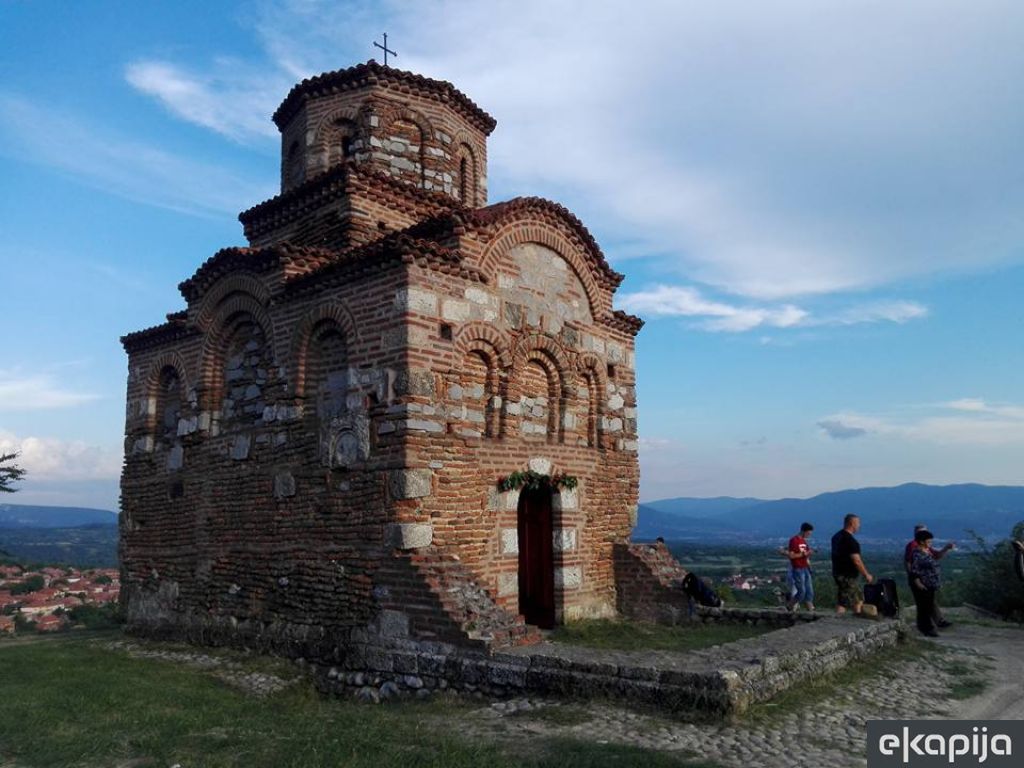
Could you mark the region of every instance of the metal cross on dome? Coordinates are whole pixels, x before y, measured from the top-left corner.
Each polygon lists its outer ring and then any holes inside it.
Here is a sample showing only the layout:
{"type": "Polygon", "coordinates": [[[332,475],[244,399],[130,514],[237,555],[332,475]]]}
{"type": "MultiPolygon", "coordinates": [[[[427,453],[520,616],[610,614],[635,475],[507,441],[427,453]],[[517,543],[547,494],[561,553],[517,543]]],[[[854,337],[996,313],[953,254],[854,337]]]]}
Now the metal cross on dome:
{"type": "Polygon", "coordinates": [[[374,40],[373,46],[380,48],[384,51],[384,66],[387,66],[388,62],[388,55],[390,54],[396,57],[398,56],[397,52],[390,50],[387,46],[387,40],[388,36],[386,32],[383,35],[384,44],[382,45],[374,40]]]}

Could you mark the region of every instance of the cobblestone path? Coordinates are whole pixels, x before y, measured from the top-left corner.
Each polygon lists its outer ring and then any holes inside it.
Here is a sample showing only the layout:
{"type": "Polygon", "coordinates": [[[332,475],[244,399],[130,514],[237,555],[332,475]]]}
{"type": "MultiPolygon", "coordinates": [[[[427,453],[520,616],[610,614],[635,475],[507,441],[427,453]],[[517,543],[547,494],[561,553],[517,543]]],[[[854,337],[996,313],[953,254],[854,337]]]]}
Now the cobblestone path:
{"type": "Polygon", "coordinates": [[[494,703],[472,712],[469,727],[482,737],[526,743],[531,736],[566,737],[600,743],[618,743],[670,752],[725,768],[796,768],[818,768],[866,765],[866,722],[870,719],[913,719],[986,717],[985,702],[997,691],[996,701],[1011,697],[1018,704],[1024,697],[1024,688],[1016,661],[1024,656],[1024,631],[957,625],[939,641],[929,642],[922,653],[894,664],[879,657],[876,671],[864,666],[856,679],[835,687],[813,686],[801,702],[799,692],[790,695],[780,704],[763,705],[733,723],[686,723],[603,704],[524,699],[494,703]]]}

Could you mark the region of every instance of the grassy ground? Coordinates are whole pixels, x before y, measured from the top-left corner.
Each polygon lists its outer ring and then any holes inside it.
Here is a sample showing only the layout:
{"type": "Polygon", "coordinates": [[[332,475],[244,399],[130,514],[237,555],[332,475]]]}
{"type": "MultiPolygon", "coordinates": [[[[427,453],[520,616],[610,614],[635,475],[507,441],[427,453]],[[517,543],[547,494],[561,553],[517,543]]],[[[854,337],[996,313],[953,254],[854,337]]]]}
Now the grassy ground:
{"type": "Polygon", "coordinates": [[[683,625],[671,627],[650,623],[601,619],[575,622],[558,627],[549,639],[556,642],[610,650],[661,650],[680,651],[695,650],[760,635],[772,631],[773,627],[745,625],[713,622],[706,624],[683,625]]]}
{"type": "Polygon", "coordinates": [[[262,699],[228,687],[208,672],[150,659],[133,659],[123,652],[110,650],[94,634],[42,639],[34,643],[0,645],[0,765],[11,764],[26,768],[116,766],[142,768],[245,766],[249,768],[271,767],[365,766],[373,768],[431,766],[505,766],[577,768],[600,765],[665,767],[687,765],[669,756],[640,749],[546,739],[512,746],[471,740],[460,730],[460,717],[472,705],[455,700],[372,706],[319,697],[305,681],[262,699]]]}

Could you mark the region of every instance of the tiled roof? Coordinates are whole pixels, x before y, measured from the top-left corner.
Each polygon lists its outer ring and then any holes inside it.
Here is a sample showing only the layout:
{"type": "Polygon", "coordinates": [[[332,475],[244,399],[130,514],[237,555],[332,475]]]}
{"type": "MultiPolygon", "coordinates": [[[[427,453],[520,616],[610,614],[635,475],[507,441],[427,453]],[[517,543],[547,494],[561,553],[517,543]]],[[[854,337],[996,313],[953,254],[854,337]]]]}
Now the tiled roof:
{"type": "Polygon", "coordinates": [[[356,89],[377,85],[385,87],[394,92],[412,94],[433,98],[449,105],[486,134],[491,134],[497,122],[450,82],[430,79],[417,74],[381,65],[371,59],[367,63],[340,70],[325,73],[306,79],[294,86],[272,116],[275,123],[281,130],[306,100],[336,92],[356,89]]]}
{"type": "Polygon", "coordinates": [[[139,350],[152,345],[161,344],[192,335],[199,332],[187,326],[185,320],[185,313],[178,312],[167,315],[168,319],[165,323],[123,335],[120,340],[126,351],[131,352],[139,350]]]}
{"type": "Polygon", "coordinates": [[[415,237],[408,231],[398,231],[390,234],[376,241],[339,253],[331,263],[292,281],[287,289],[293,292],[308,291],[337,280],[373,274],[402,263],[416,265],[476,282],[485,283],[486,277],[474,268],[463,264],[460,255],[430,239],[415,237]]]}
{"type": "Polygon", "coordinates": [[[200,266],[193,276],[179,285],[179,289],[187,301],[194,302],[222,275],[240,269],[244,269],[259,272],[278,267],[282,269],[286,280],[316,270],[337,258],[337,253],[330,250],[283,243],[259,248],[233,247],[221,249],[200,266]]]}
{"type": "Polygon", "coordinates": [[[424,211],[432,212],[461,207],[454,199],[439,191],[421,189],[377,171],[348,163],[334,167],[293,188],[240,213],[238,217],[248,238],[253,238],[312,211],[318,210],[327,201],[355,191],[363,192],[366,196],[415,215],[422,215],[424,211]]]}

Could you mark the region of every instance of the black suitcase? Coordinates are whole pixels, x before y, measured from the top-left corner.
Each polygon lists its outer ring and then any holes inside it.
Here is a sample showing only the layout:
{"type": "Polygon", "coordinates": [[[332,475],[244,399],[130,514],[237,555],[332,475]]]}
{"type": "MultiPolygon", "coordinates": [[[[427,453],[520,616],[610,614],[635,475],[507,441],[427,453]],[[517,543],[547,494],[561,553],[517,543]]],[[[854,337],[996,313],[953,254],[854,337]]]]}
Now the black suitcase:
{"type": "Polygon", "coordinates": [[[890,618],[895,618],[899,612],[899,600],[895,580],[887,578],[883,578],[873,583],[865,585],[864,590],[865,602],[876,607],[880,615],[890,618]]]}
{"type": "Polygon", "coordinates": [[[721,607],[722,601],[714,591],[701,579],[690,571],[683,579],[682,584],[683,591],[691,598],[699,604],[703,606],[717,608],[721,607]]]}

